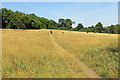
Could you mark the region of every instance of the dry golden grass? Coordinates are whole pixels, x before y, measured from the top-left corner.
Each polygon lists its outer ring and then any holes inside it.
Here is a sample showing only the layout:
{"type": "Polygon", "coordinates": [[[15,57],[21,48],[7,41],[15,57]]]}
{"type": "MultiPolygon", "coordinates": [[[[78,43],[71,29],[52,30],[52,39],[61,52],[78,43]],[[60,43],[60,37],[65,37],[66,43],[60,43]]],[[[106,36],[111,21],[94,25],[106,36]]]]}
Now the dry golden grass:
{"type": "Polygon", "coordinates": [[[116,34],[94,33],[78,32],[74,31],[70,32],[71,31],[53,31],[54,35],[53,33],[55,39],[59,45],[69,52],[71,54],[75,56],[78,60],[82,61],[91,68],[98,74],[102,77],[106,77],[111,78],[109,77],[113,78],[119,76],[117,75],[118,73],[118,56],[116,56],[114,54],[118,55],[118,51],[117,53],[110,52],[109,50],[106,50],[106,48],[110,48],[111,50],[111,46],[113,49],[117,44],[118,46],[118,34],[116,34]],[[61,33],[64,32],[64,34],[61,33]],[[112,55],[112,57],[109,56],[112,55]],[[115,57],[114,59],[114,55],[115,57]],[[117,66],[117,70],[116,68],[117,66]],[[92,57],[94,58],[91,58],[92,57]],[[109,66],[110,65],[112,66],[109,66]],[[111,67],[113,68],[110,68],[111,67]]]}
{"type": "Polygon", "coordinates": [[[110,45],[110,43],[114,42],[118,42],[118,34],[107,34],[101,33],[103,34],[99,33],[92,33],[78,32],[74,32],[64,31],[63,30],[64,34],[62,34],[62,31],[54,31],[53,34],[56,40],[61,46],[68,50],[68,49],[71,50],[70,52],[72,51],[75,56],[78,56],[76,52],[82,50],[82,48],[85,52],[85,49],[89,48],[100,47],[105,47],[110,45]]]}
{"type": "Polygon", "coordinates": [[[54,78],[52,77],[59,78],[70,78],[75,77],[77,78],[82,77],[80,78],[88,77],[81,69],[78,65],[77,63],[67,56],[61,56],[62,52],[58,51],[55,47],[51,42],[50,34],[49,30],[29,30],[2,30],[2,60],[3,58],[2,62],[3,74],[2,73],[3,78],[54,78]]]}
{"type": "MultiPolygon", "coordinates": [[[[69,53],[74,56],[77,60],[82,61],[91,68],[98,74],[101,76],[100,72],[101,68],[105,69],[103,68],[105,67],[97,68],[93,66],[97,64],[93,62],[95,62],[99,63],[100,62],[97,57],[91,59],[91,53],[92,55],[97,54],[93,51],[98,51],[97,53],[102,53],[98,50],[103,49],[107,48],[105,47],[113,46],[117,43],[118,39],[118,35],[114,34],[110,34],[90,33],[78,32],[70,31],[53,30],[52,29],[53,33],[52,35],[56,42],[59,46],[58,47],[56,46],[50,35],[50,30],[43,29],[41,30],[14,30],[10,29],[10,30],[3,29],[2,32],[2,64],[3,72],[2,76],[5,78],[88,78],[88,75],[83,72],[83,71],[76,61],[74,60],[69,56],[64,53],[66,51],[63,51],[65,50],[69,53]],[[60,46],[61,48],[65,49],[64,50],[57,48],[60,46]],[[64,32],[64,34],[61,33],[64,32]],[[99,61],[94,61],[97,60],[99,61]],[[90,53],[90,57],[89,55],[90,53]]],[[[106,77],[115,77],[117,76],[109,75],[106,77]]],[[[100,56],[99,54],[97,55],[100,56]]]]}

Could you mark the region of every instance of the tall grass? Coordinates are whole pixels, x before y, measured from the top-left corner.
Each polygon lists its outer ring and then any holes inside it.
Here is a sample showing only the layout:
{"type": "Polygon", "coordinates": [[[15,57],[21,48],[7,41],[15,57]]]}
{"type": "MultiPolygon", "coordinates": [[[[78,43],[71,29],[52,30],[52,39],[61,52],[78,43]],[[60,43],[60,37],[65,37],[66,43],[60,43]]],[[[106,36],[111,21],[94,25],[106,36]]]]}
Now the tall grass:
{"type": "Polygon", "coordinates": [[[49,30],[35,30],[37,31],[31,30],[3,30],[2,33],[2,68],[3,72],[2,74],[3,78],[73,78],[71,77],[77,78],[81,77],[82,78],[86,78],[87,76],[81,69],[77,64],[76,62],[66,56],[61,56],[62,52],[58,51],[55,47],[51,42],[50,34],[49,30]]]}
{"type": "MultiPolygon", "coordinates": [[[[2,63],[3,75],[2,73],[3,78],[88,78],[88,76],[83,72],[78,64],[72,59],[68,56],[65,56],[63,52],[59,51],[53,43],[52,43],[50,35],[51,35],[49,30],[3,30],[2,33],[2,63]]],[[[67,31],[53,30],[52,29],[52,34],[56,42],[63,48],[68,52],[73,55],[79,60],[86,64],[88,67],[93,69],[98,74],[102,77],[105,77],[114,78],[118,76],[118,46],[117,48],[118,42],[118,35],[110,34],[90,33],[67,31]]]]}
{"type": "Polygon", "coordinates": [[[56,40],[59,44],[59,45],[65,49],[71,54],[73,55],[78,59],[94,70],[98,74],[102,77],[109,78],[117,78],[118,76],[118,60],[119,62],[118,57],[118,35],[112,34],[108,34],[92,33],[88,33],[72,32],[64,31],[64,35],[60,33],[62,32],[60,31],[54,31],[54,36],[56,40]]]}

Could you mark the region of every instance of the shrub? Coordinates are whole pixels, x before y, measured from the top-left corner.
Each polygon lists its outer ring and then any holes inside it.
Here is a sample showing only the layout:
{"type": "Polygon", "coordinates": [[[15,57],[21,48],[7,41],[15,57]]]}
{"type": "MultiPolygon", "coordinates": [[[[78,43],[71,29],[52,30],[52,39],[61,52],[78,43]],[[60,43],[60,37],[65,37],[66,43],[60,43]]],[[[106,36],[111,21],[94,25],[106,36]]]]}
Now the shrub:
{"type": "Polygon", "coordinates": [[[60,27],[57,29],[62,30],[68,30],[68,28],[64,27],[60,27]]]}
{"type": "Polygon", "coordinates": [[[68,29],[71,31],[78,31],[77,28],[70,28],[72,29],[68,29]]]}

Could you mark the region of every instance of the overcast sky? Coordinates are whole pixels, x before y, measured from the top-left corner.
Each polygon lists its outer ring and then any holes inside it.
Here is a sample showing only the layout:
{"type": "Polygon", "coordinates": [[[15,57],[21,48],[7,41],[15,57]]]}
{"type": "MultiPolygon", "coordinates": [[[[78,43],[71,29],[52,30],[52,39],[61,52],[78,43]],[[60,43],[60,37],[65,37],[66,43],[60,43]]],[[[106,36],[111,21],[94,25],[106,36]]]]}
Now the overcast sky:
{"type": "Polygon", "coordinates": [[[2,8],[5,8],[10,9],[14,11],[18,11],[29,14],[31,13],[35,13],[37,16],[55,20],[57,23],[58,21],[58,19],[61,18],[67,19],[68,18],[72,20],[73,21],[75,21],[75,25],[74,23],[73,27],[76,27],[78,23],[81,23],[86,27],[93,25],[95,25],[98,21],[102,22],[104,26],[107,26],[113,24],[117,24],[118,22],[118,2],[2,2],[2,8]]]}

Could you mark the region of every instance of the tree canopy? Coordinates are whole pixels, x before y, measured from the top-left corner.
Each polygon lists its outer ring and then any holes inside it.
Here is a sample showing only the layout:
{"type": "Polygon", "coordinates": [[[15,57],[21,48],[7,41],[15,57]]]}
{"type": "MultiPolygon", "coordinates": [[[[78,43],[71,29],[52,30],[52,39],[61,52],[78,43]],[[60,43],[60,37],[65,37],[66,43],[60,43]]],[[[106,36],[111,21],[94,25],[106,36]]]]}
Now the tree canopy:
{"type": "Polygon", "coordinates": [[[79,23],[76,28],[78,29],[76,30],[79,30],[85,27],[80,23],[79,23]]]}
{"type": "Polygon", "coordinates": [[[72,24],[76,23],[70,20],[72,19],[65,19],[67,20],[60,18],[58,21],[58,27],[66,27],[67,29],[71,29],[72,28],[72,24]]]}
{"type": "Polygon", "coordinates": [[[1,8],[0,11],[2,11],[2,28],[11,29],[55,29],[64,30],[77,31],[88,32],[92,32],[97,33],[95,32],[101,33],[105,33],[120,34],[120,24],[112,25],[105,27],[102,26],[104,25],[100,22],[98,22],[95,26],[93,25],[88,27],[84,27],[82,23],[79,23],[75,28],[71,27],[73,26],[71,25],[76,23],[74,22],[70,19],[66,19],[60,18],[58,21],[58,23],[53,20],[49,20],[49,19],[43,17],[39,17],[34,14],[35,13],[27,14],[17,11],[12,11],[11,9],[1,8]]]}
{"type": "Polygon", "coordinates": [[[41,17],[36,16],[34,13],[30,14],[20,13],[22,12],[17,11],[15,12],[9,9],[9,10],[5,8],[0,9],[2,10],[2,28],[18,29],[58,29],[60,27],[66,27],[67,29],[72,28],[72,26],[73,22],[69,19],[59,19],[59,23],[58,23],[53,20],[48,20],[47,18],[41,17]]]}

